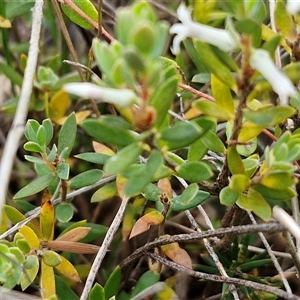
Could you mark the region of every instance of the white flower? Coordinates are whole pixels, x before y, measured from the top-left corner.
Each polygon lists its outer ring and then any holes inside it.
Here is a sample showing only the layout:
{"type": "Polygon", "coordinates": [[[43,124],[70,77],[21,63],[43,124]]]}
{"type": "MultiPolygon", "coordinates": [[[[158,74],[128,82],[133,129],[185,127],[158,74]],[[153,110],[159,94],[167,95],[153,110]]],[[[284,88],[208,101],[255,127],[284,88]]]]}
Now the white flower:
{"type": "Polygon", "coordinates": [[[173,45],[171,48],[172,54],[177,55],[180,50],[180,43],[184,40],[189,37],[198,39],[202,41],[213,45],[225,51],[231,51],[238,47],[238,42],[229,31],[215,28],[205,25],[194,22],[191,18],[191,14],[188,10],[184,4],[180,4],[177,11],[178,19],[183,23],[177,23],[173,25],[170,29],[170,34],[176,34],[173,41],[173,45]]]}
{"type": "Polygon", "coordinates": [[[63,90],[69,93],[85,98],[91,98],[97,101],[105,102],[110,103],[116,105],[120,107],[127,107],[133,104],[138,103],[138,98],[136,94],[132,90],[126,89],[116,89],[101,87],[91,83],[83,82],[85,83],[68,83],[63,86],[63,90]]]}
{"type": "Polygon", "coordinates": [[[280,99],[280,103],[283,105],[288,105],[289,103],[288,101],[289,97],[293,97],[297,96],[297,92],[295,88],[289,78],[276,67],[269,54],[267,51],[261,49],[257,49],[252,52],[250,59],[250,63],[251,67],[255,69],[261,73],[270,84],[275,92],[277,93],[280,99]]]}
{"type": "Polygon", "coordinates": [[[288,0],[286,6],[287,11],[291,14],[297,14],[300,10],[300,1],[298,0],[288,0]]]}

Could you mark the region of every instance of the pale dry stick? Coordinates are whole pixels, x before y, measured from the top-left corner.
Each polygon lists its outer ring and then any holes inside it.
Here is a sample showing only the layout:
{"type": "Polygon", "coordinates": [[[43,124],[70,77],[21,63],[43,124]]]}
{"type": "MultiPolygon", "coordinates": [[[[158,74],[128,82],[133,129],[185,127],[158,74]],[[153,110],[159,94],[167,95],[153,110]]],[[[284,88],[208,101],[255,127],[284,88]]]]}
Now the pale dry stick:
{"type": "Polygon", "coordinates": [[[264,291],[275,295],[284,299],[291,300],[300,300],[300,298],[296,295],[288,293],[285,291],[263,284],[255,282],[242,279],[222,276],[195,271],[187,268],[181,265],[167,259],[153,252],[147,252],[146,254],[153,259],[175,270],[183,272],[193,277],[201,279],[208,280],[216,282],[240,285],[251,288],[255,290],[264,291]]]}
{"type": "Polygon", "coordinates": [[[11,171],[12,171],[14,158],[18,148],[21,137],[23,136],[24,130],[33,84],[33,82],[37,64],[39,49],[40,34],[43,15],[43,8],[44,0],[36,1],[32,11],[32,25],[28,57],[18,104],[15,116],[10,130],[8,134],[7,140],[4,148],[0,165],[0,180],[1,184],[0,193],[0,225],[1,223],[3,206],[5,202],[11,171]]]}
{"type": "MultiPolygon", "coordinates": [[[[290,286],[284,275],[284,272],[281,267],[269,244],[267,240],[262,232],[259,232],[258,234],[266,249],[276,269],[277,270],[281,280],[287,292],[292,294],[292,291],[290,286]]],[[[252,223],[252,224],[257,225],[257,223],[254,217],[251,212],[247,211],[247,213],[252,223]]]]}
{"type": "MultiPolygon", "coordinates": [[[[269,0],[269,4],[270,18],[270,22],[271,28],[276,34],[277,32],[275,21],[275,4],[276,4],[275,0],[269,0]]],[[[280,51],[279,47],[277,47],[275,53],[275,63],[278,68],[281,68],[281,62],[280,51]]]]}
{"type": "MultiPolygon", "coordinates": [[[[40,214],[41,209],[42,208],[38,207],[26,213],[27,218],[17,223],[12,227],[1,235],[0,236],[0,240],[4,239],[10,235],[14,233],[33,219],[39,216],[40,214]]],[[[113,175],[102,179],[90,186],[84,187],[75,191],[72,192],[66,195],[66,199],[69,199],[84,193],[88,191],[103,185],[110,182],[114,180],[116,176],[113,175]]],[[[60,203],[61,199],[59,196],[58,198],[56,198],[52,201],[53,205],[60,203]]]]}
{"type": "Polygon", "coordinates": [[[82,64],[75,61],[65,60],[63,60],[63,63],[74,66],[78,68],[80,68],[84,70],[96,78],[98,79],[96,80],[101,80],[97,74],[90,68],[82,64]]]}
{"type": "Polygon", "coordinates": [[[129,198],[130,197],[124,196],[123,195],[122,201],[117,213],[114,218],[106,234],[103,242],[97,254],[90,271],[83,291],[80,300],[84,300],[88,299],[89,294],[92,287],[97,274],[103,260],[114,237],[114,236],[120,225],[123,218],[124,214],[129,198]]]}
{"type": "MultiPolygon", "coordinates": [[[[229,277],[226,271],[223,266],[214,250],[209,241],[206,237],[205,239],[204,237],[203,242],[209,254],[213,260],[221,275],[229,278],[229,277]]],[[[201,233],[202,231],[197,223],[191,213],[187,210],[185,212],[190,222],[197,232],[201,233]]],[[[240,299],[238,294],[237,289],[234,284],[230,284],[229,287],[230,291],[233,296],[235,300],[239,300],[240,299]]],[[[184,188],[188,188],[188,184],[182,178],[178,177],[177,178],[183,186],[184,188]]],[[[205,219],[210,227],[212,228],[210,229],[214,229],[211,222],[210,221],[204,210],[205,219]]]]}
{"type": "Polygon", "coordinates": [[[300,227],[290,215],[284,210],[280,207],[278,206],[274,206],[273,209],[273,218],[282,225],[297,239],[295,240],[300,240],[300,227]]]}

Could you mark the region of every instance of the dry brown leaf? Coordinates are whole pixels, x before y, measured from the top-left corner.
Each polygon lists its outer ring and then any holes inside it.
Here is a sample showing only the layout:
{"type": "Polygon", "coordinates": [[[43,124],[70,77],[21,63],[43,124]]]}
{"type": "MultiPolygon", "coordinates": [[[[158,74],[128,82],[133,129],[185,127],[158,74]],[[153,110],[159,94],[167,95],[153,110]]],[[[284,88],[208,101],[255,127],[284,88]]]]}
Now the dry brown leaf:
{"type": "Polygon", "coordinates": [[[168,258],[177,263],[187,268],[192,269],[192,264],[191,259],[187,252],[183,249],[180,247],[178,243],[172,243],[170,244],[169,244],[161,246],[161,248],[164,253],[168,258]]]}
{"type": "Polygon", "coordinates": [[[111,156],[115,154],[112,150],[103,144],[99,143],[100,142],[93,141],[93,147],[95,152],[98,153],[109,155],[111,156]]]}
{"type": "Polygon", "coordinates": [[[90,232],[91,228],[89,227],[77,227],[75,228],[70,230],[57,238],[56,241],[69,241],[76,242],[84,238],[90,232]]]}
{"type": "Polygon", "coordinates": [[[100,248],[100,247],[95,245],[77,242],[67,241],[61,241],[53,240],[55,241],[41,242],[42,246],[55,251],[63,251],[72,253],[89,254],[94,254],[98,252],[100,248]]]}
{"type": "Polygon", "coordinates": [[[162,192],[163,192],[170,198],[172,198],[173,193],[171,184],[169,179],[167,178],[162,178],[164,179],[160,179],[157,184],[158,188],[162,190],[162,192]]]}
{"type": "Polygon", "coordinates": [[[160,212],[156,211],[149,212],[151,213],[146,214],[137,220],[132,229],[129,239],[146,231],[149,230],[150,226],[153,225],[157,225],[161,224],[164,218],[162,214],[160,212]]]}

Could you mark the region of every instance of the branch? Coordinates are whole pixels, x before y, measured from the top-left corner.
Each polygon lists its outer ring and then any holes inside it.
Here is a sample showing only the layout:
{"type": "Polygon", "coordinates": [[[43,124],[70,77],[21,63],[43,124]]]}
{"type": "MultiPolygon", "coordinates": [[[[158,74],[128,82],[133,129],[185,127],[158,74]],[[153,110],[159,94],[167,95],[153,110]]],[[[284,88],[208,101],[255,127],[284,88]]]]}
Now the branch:
{"type": "Polygon", "coordinates": [[[274,222],[273,223],[269,223],[254,225],[245,225],[233,227],[216,229],[217,230],[211,230],[199,233],[181,234],[171,236],[163,238],[158,239],[154,241],[150,242],[139,248],[134,251],[130,256],[126,258],[120,263],[120,267],[123,269],[122,272],[129,266],[134,263],[147,252],[157,247],[168,244],[176,242],[188,242],[217,236],[221,236],[225,234],[239,235],[241,234],[259,232],[268,232],[268,233],[284,231],[285,229],[282,225],[274,222]]]}
{"type": "Polygon", "coordinates": [[[175,270],[183,272],[187,274],[196,278],[208,280],[218,282],[231,284],[240,285],[251,288],[255,290],[265,291],[266,292],[271,293],[275,295],[284,299],[293,300],[299,300],[300,297],[279,289],[266,285],[242,279],[236,278],[231,278],[223,276],[216,275],[210,274],[194,271],[167,259],[162,257],[155,253],[148,252],[145,254],[149,256],[153,259],[175,270]]]}
{"type": "Polygon", "coordinates": [[[30,44],[25,72],[18,105],[14,120],[11,128],[8,134],[7,140],[4,149],[0,165],[0,180],[1,184],[0,193],[0,225],[2,218],[2,209],[5,202],[7,190],[12,169],[15,155],[18,149],[20,140],[23,135],[30,100],[37,63],[39,51],[39,46],[41,26],[43,15],[43,8],[44,0],[36,1],[32,13],[33,16],[32,21],[32,27],[31,31],[30,44]]]}
{"type": "Polygon", "coordinates": [[[103,242],[101,247],[98,252],[90,271],[84,289],[80,298],[80,300],[86,300],[93,285],[96,276],[103,260],[106,254],[115,234],[118,229],[123,217],[129,198],[126,196],[124,196],[118,211],[106,234],[103,242]]]}

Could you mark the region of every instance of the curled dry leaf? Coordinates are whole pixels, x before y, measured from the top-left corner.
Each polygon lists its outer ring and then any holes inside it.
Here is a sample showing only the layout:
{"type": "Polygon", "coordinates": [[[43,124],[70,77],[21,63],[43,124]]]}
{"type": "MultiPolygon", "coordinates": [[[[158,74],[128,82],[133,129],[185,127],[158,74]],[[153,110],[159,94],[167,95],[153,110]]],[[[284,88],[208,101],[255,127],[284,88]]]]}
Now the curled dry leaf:
{"type": "Polygon", "coordinates": [[[146,214],[137,220],[137,221],[133,227],[130,235],[129,238],[130,239],[148,230],[149,230],[150,226],[153,225],[157,225],[161,224],[164,218],[162,214],[160,212],[156,211],[152,211],[152,212],[146,214]]]}
{"type": "Polygon", "coordinates": [[[183,249],[180,247],[178,243],[173,243],[169,244],[161,246],[161,249],[166,256],[173,261],[187,268],[192,269],[192,264],[191,259],[187,252],[183,249]]]}

